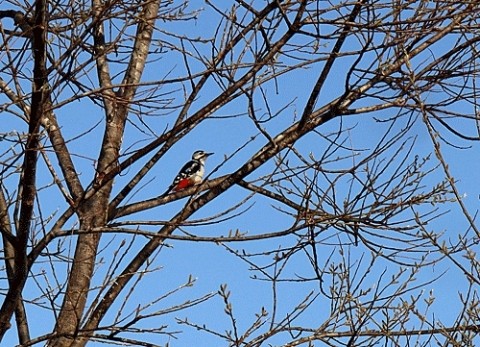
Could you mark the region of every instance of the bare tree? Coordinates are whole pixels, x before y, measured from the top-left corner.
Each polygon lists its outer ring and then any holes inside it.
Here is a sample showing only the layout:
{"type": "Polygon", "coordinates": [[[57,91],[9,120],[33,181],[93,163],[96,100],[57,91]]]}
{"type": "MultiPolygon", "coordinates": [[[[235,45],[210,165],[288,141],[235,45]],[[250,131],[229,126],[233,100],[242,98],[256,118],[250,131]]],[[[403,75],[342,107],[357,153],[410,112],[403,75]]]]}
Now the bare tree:
{"type": "MultiPolygon", "coordinates": [[[[142,346],[192,345],[192,338],[210,345],[249,346],[369,346],[380,344],[395,346],[474,346],[479,328],[478,292],[480,265],[476,256],[480,234],[476,218],[477,208],[464,198],[464,184],[455,173],[464,166],[456,157],[477,149],[480,131],[477,100],[479,5],[476,1],[237,1],[230,3],[207,0],[202,8],[184,1],[102,1],[50,2],[38,0],[31,3],[11,1],[8,9],[0,11],[2,44],[0,82],[2,110],[0,220],[3,249],[2,305],[0,309],[0,338],[26,346],[84,346],[89,342],[142,346]],[[198,148],[216,152],[202,184],[162,195],[183,162],[198,148]],[[209,290],[193,290],[196,274],[183,260],[204,270],[213,251],[229,271],[207,276],[209,290]],[[451,277],[459,286],[454,293],[437,297],[433,289],[451,277]],[[255,316],[239,308],[244,302],[254,306],[255,316]],[[446,319],[439,313],[447,304],[452,307],[446,319]],[[179,285],[177,275],[188,279],[179,285]],[[182,254],[183,244],[191,250],[182,254]]],[[[468,183],[473,173],[467,169],[460,178],[468,183]]]]}

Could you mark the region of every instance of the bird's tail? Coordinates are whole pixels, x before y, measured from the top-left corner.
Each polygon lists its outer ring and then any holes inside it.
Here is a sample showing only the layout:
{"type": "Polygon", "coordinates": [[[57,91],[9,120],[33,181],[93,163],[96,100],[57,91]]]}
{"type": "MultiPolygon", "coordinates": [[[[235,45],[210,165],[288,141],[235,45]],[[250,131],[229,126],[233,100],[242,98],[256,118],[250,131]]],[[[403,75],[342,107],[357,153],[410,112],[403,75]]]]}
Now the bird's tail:
{"type": "Polygon", "coordinates": [[[172,191],[174,187],[173,183],[163,194],[159,195],[159,198],[162,198],[170,194],[172,191]]]}

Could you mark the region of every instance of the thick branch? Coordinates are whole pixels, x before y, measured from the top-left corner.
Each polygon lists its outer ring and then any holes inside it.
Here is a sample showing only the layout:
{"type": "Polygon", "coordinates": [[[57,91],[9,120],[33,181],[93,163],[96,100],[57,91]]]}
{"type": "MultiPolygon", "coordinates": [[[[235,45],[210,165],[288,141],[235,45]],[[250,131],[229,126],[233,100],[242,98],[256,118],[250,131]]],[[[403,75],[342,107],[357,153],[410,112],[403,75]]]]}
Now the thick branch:
{"type": "Polygon", "coordinates": [[[338,57],[338,55],[346,39],[349,35],[351,33],[352,27],[350,23],[354,22],[359,14],[361,9],[367,1],[363,0],[355,4],[353,9],[349,16],[340,36],[337,41],[332,50],[329,56],[311,93],[308,100],[303,112],[300,124],[300,126],[304,126],[305,122],[309,119],[310,115],[314,109],[319,95],[324,84],[327,78],[334,63],[338,57]]]}
{"type": "Polygon", "coordinates": [[[29,120],[29,125],[27,141],[25,145],[25,153],[21,181],[22,190],[20,214],[15,246],[14,269],[15,278],[10,283],[10,287],[0,311],[0,340],[10,326],[9,322],[12,314],[19,304],[18,302],[28,275],[27,246],[30,230],[36,192],[36,185],[37,163],[40,136],[39,132],[42,115],[45,111],[46,101],[49,97],[48,83],[46,65],[46,52],[47,4],[46,0],[37,0],[35,4],[35,25],[33,29],[33,43],[34,59],[32,105],[29,120]]]}
{"type": "MultiPolygon", "coordinates": [[[[123,92],[114,95],[111,82],[102,23],[102,14],[105,9],[104,4],[95,0],[93,2],[98,23],[95,29],[95,46],[98,77],[101,85],[104,89],[104,103],[106,115],[106,125],[98,161],[97,173],[99,177],[108,171],[115,173],[126,121],[128,114],[128,104],[134,96],[146,62],[154,26],[158,13],[159,1],[148,1],[143,4],[143,10],[139,16],[143,20],[138,24],[134,49],[131,60],[124,79],[127,84],[123,92]]],[[[94,267],[98,245],[100,241],[100,234],[86,234],[79,236],[75,253],[75,260],[72,266],[63,305],[57,323],[56,332],[60,337],[52,341],[52,346],[62,346],[66,344],[74,346],[83,346],[88,342],[88,338],[79,339],[74,338],[84,311],[94,267]]],[[[113,181],[109,180],[99,187],[95,187],[89,196],[84,196],[78,208],[82,228],[88,230],[92,228],[105,225],[107,219],[108,203],[113,181]]]]}
{"type": "MultiPolygon", "coordinates": [[[[7,275],[10,287],[15,286],[14,282],[16,277],[15,272],[15,249],[16,239],[13,235],[11,228],[11,224],[8,212],[8,206],[3,189],[0,192],[0,230],[4,247],[5,265],[7,275]]],[[[21,292],[18,299],[18,304],[15,311],[15,316],[17,328],[17,335],[18,333],[20,343],[25,343],[30,340],[30,335],[28,325],[25,309],[21,292]]]]}

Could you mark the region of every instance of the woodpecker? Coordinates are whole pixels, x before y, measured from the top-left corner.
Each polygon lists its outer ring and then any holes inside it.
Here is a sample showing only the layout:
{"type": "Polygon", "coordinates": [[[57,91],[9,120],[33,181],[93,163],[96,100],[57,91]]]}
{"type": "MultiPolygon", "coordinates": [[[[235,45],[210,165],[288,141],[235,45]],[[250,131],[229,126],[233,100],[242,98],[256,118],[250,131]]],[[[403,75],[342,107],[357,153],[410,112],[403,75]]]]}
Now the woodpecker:
{"type": "Polygon", "coordinates": [[[200,184],[202,182],[205,169],[204,167],[206,159],[214,153],[208,153],[202,150],[197,150],[192,154],[192,159],[183,166],[177,175],[168,189],[165,194],[172,192],[177,192],[192,186],[200,184]]]}

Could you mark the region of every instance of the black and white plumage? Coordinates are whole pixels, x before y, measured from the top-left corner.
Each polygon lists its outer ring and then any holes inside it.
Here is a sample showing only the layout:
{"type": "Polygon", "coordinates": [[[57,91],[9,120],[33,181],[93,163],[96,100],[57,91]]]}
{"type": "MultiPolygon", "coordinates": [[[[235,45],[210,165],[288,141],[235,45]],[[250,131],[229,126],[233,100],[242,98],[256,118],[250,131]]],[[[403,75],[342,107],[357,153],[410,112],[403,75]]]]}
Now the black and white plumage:
{"type": "Polygon", "coordinates": [[[201,183],[202,182],[205,170],[205,162],[208,157],[214,153],[208,153],[202,150],[197,150],[192,154],[192,159],[183,166],[177,175],[168,189],[165,194],[172,192],[176,192],[201,183]]]}

